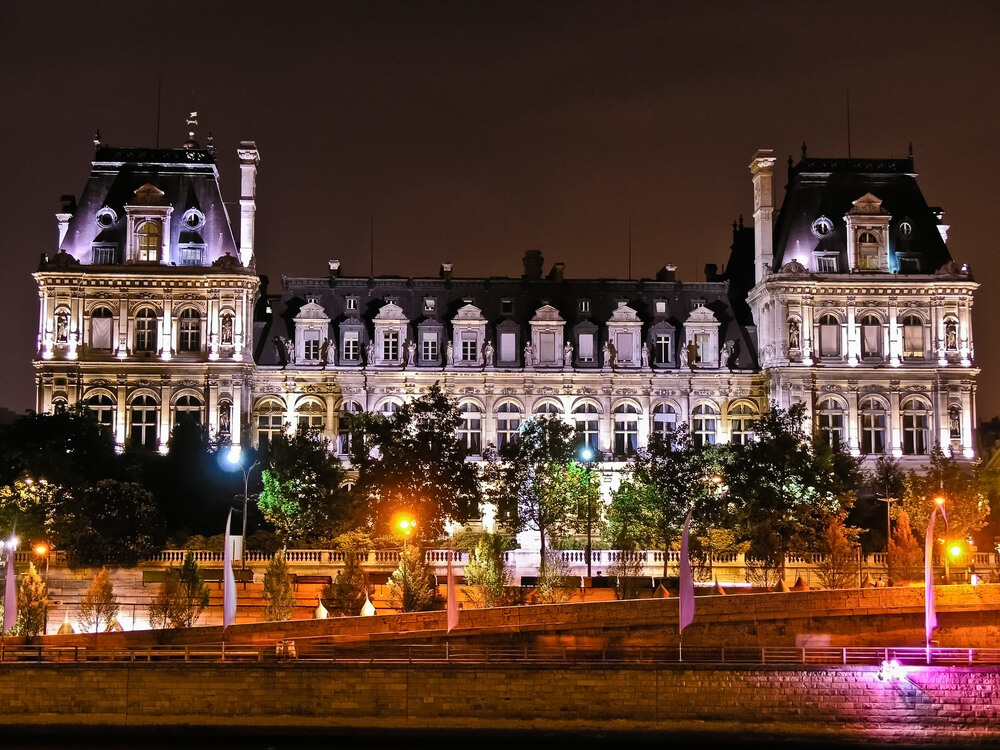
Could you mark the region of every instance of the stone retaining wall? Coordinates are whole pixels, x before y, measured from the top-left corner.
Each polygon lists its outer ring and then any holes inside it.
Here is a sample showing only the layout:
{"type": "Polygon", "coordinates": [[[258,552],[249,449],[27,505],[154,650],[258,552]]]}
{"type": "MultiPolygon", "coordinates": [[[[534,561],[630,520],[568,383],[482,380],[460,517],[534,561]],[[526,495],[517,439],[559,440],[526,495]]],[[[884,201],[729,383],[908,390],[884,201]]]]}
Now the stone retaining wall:
{"type": "Polygon", "coordinates": [[[982,668],[918,667],[898,679],[881,681],[876,667],[818,667],[596,666],[446,665],[381,666],[299,663],[276,665],[238,664],[216,665],[116,663],[54,664],[5,664],[0,673],[0,722],[8,727],[67,725],[122,726],[347,727],[465,729],[506,728],[680,731],[696,730],[768,735],[821,736],[827,739],[876,740],[903,742],[1000,741],[1000,672],[982,668]]]}

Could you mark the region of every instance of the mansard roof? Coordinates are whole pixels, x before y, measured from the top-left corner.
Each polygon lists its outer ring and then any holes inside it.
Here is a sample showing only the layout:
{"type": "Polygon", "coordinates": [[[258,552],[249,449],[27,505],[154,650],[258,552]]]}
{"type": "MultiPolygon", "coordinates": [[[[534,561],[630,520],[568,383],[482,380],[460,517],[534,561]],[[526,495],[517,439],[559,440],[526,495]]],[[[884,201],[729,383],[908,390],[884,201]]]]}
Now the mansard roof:
{"type": "Polygon", "coordinates": [[[811,256],[815,252],[835,254],[840,258],[840,270],[847,274],[847,226],[844,216],[875,213],[889,217],[888,247],[890,255],[890,266],[895,272],[908,273],[907,267],[895,261],[899,253],[919,260],[919,273],[932,273],[952,259],[941,234],[941,210],[928,206],[917,183],[912,155],[904,159],[833,159],[809,158],[804,154],[796,166],[789,165],[785,197],[775,220],[773,270],[777,271],[790,261],[811,256]],[[830,220],[833,231],[823,237],[814,229],[816,221],[824,217],[830,220]],[[907,234],[900,232],[900,226],[905,220],[912,230],[907,234]]]}
{"type": "Polygon", "coordinates": [[[165,266],[177,257],[177,248],[180,242],[204,242],[203,266],[210,266],[228,253],[237,259],[240,255],[219,186],[219,176],[213,148],[155,149],[116,148],[98,144],[90,175],[79,201],[68,213],[73,213],[59,250],[86,264],[91,264],[93,243],[118,245],[118,259],[122,258],[127,239],[126,206],[168,206],[173,208],[170,218],[169,254],[165,266]],[[204,215],[204,223],[194,232],[182,220],[186,212],[193,209],[204,215]],[[98,212],[110,208],[117,221],[98,224],[98,212]]]}

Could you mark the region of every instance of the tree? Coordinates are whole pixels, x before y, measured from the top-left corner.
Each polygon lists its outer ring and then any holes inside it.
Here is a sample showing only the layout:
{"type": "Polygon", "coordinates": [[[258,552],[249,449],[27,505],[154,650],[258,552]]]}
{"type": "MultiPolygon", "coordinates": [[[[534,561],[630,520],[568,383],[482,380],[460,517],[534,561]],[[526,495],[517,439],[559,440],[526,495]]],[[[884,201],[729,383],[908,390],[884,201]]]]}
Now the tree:
{"type": "Polygon", "coordinates": [[[203,575],[192,553],[188,551],[179,569],[169,571],[158,594],[150,606],[149,611],[150,624],[154,627],[192,627],[209,603],[210,599],[209,591],[203,580],[203,575]]]}
{"type": "Polygon", "coordinates": [[[859,530],[846,528],[843,519],[840,515],[830,516],[824,535],[821,540],[822,559],[818,566],[818,576],[825,587],[829,589],[857,588],[858,572],[857,566],[859,551],[856,540],[859,530]]]}
{"type": "Polygon", "coordinates": [[[330,610],[345,616],[359,616],[366,600],[375,593],[367,573],[358,562],[359,551],[345,551],[345,564],[336,577],[322,592],[323,603],[330,610]]]}
{"type": "Polygon", "coordinates": [[[911,525],[919,529],[926,529],[936,497],[944,498],[944,509],[947,519],[947,534],[950,539],[965,540],[985,525],[989,512],[986,480],[978,469],[968,470],[951,456],[946,456],[937,444],[932,450],[927,467],[923,472],[910,471],[906,475],[901,507],[908,515],[911,525]]]}
{"type": "Polygon", "coordinates": [[[332,450],[328,439],[316,430],[300,426],[293,435],[280,434],[274,437],[269,447],[267,468],[262,471],[263,490],[258,500],[258,506],[265,519],[275,527],[285,548],[292,544],[329,544],[336,535],[352,524],[352,508],[349,493],[342,487],[345,477],[343,466],[332,450]]]}
{"type": "Polygon", "coordinates": [[[772,403],[771,408],[752,423],[755,439],[747,444],[733,447],[732,461],[726,476],[729,497],[738,501],[734,506],[741,538],[749,542],[748,559],[751,575],[762,585],[769,586],[782,577],[785,556],[790,553],[805,554],[818,547],[832,517],[849,510],[854,502],[856,488],[860,482],[860,460],[805,432],[805,404],[797,403],[785,410],[772,403]]]}
{"type": "Polygon", "coordinates": [[[866,552],[885,550],[890,535],[891,519],[898,511],[895,505],[903,495],[905,474],[898,460],[889,455],[879,455],[870,471],[864,472],[862,485],[858,494],[858,498],[848,517],[848,522],[866,530],[859,538],[866,552]]]}
{"type": "Polygon", "coordinates": [[[889,543],[887,555],[888,559],[887,564],[892,573],[891,579],[894,583],[920,580],[923,574],[924,558],[922,547],[917,539],[913,536],[910,524],[909,516],[904,509],[898,513],[896,525],[889,543]]]}
{"type": "Polygon", "coordinates": [[[29,563],[28,569],[22,578],[17,593],[17,622],[14,628],[15,633],[31,638],[44,632],[47,610],[50,605],[47,596],[47,585],[42,580],[33,563],[29,563]]]}
{"type": "Polygon", "coordinates": [[[80,602],[80,625],[84,631],[99,632],[102,623],[106,628],[116,618],[120,608],[117,597],[114,592],[113,584],[107,567],[102,567],[98,572],[80,602]]]}
{"type": "Polygon", "coordinates": [[[499,534],[483,533],[479,537],[474,549],[470,553],[464,572],[465,585],[462,590],[467,600],[475,607],[496,607],[505,605],[510,601],[509,588],[512,584],[510,572],[503,557],[507,549],[506,538],[499,534]]]}
{"type": "Polygon", "coordinates": [[[293,586],[287,562],[283,552],[278,552],[270,560],[264,575],[262,597],[264,602],[263,615],[265,621],[271,622],[288,620],[298,604],[293,591],[293,586]]]}
{"type": "MultiPolygon", "coordinates": [[[[538,531],[541,550],[547,549],[551,538],[565,533],[571,527],[572,515],[575,509],[575,498],[568,494],[567,469],[574,460],[575,444],[575,428],[558,417],[535,417],[523,423],[518,439],[505,444],[502,451],[487,450],[485,474],[487,496],[496,504],[498,520],[517,531],[531,530],[538,531]]],[[[544,554],[541,560],[541,571],[544,572],[546,562],[544,554]]]]}
{"type": "Polygon", "coordinates": [[[397,513],[406,512],[419,519],[418,529],[423,538],[434,538],[443,535],[446,520],[462,523],[479,516],[481,489],[477,464],[468,460],[469,451],[458,438],[458,431],[464,420],[457,403],[444,392],[437,381],[423,395],[406,403],[389,415],[370,413],[356,415],[351,422],[351,459],[359,474],[354,489],[355,498],[366,508],[368,522],[375,533],[390,532],[392,519],[397,513]]]}
{"type": "Polygon", "coordinates": [[[401,551],[399,564],[388,581],[389,604],[399,612],[415,612],[428,610],[432,607],[436,592],[431,584],[432,574],[425,562],[422,550],[417,546],[407,544],[401,551]]]}
{"type": "Polygon", "coordinates": [[[152,494],[136,483],[105,479],[75,495],[59,494],[47,520],[47,528],[54,543],[66,551],[67,563],[71,568],[113,565],[131,568],[161,549],[166,537],[166,528],[152,494]]]}
{"type": "Polygon", "coordinates": [[[577,577],[569,575],[569,566],[562,556],[550,548],[545,548],[541,556],[539,573],[534,591],[534,600],[538,603],[546,604],[567,602],[571,597],[570,591],[576,586],[577,577]],[[573,583],[572,588],[568,585],[572,579],[573,583]]]}
{"type": "Polygon", "coordinates": [[[56,504],[58,495],[65,493],[64,489],[43,479],[37,481],[30,478],[23,478],[6,485],[0,486],[0,527],[5,529],[16,528],[20,537],[32,539],[43,539],[47,536],[45,521],[52,509],[56,504]]]}

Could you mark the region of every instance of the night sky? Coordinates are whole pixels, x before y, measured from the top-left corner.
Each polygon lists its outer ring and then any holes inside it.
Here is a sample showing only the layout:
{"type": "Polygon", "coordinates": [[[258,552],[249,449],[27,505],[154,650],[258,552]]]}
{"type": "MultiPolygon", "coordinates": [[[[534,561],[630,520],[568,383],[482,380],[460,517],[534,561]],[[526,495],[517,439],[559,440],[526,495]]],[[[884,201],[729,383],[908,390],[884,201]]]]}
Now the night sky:
{"type": "Polygon", "coordinates": [[[905,157],[912,142],[919,182],[929,205],[944,207],[952,257],[970,265],[981,287],[974,308],[979,419],[1000,415],[1000,392],[991,386],[1000,369],[1000,346],[994,325],[1000,311],[1000,268],[995,261],[1000,122],[998,97],[1000,3],[990,2],[495,2],[330,2],[260,3],[8,2],[0,22],[0,163],[4,178],[0,186],[8,323],[0,328],[0,406],[20,413],[34,406],[32,358],[37,330],[37,293],[32,276],[41,253],[55,254],[60,195],[79,195],[89,174],[96,129],[107,146],[179,147],[187,137],[186,114],[198,110],[197,141],[213,135],[231,218],[238,220],[238,142],[255,139],[261,156],[258,178],[257,263],[275,293],[283,276],[325,276],[329,258],[342,260],[344,275],[436,276],[441,262],[453,262],[455,276],[521,276],[524,250],[539,248],[546,263],[565,262],[567,276],[642,278],[673,262],[682,281],[702,281],[705,263],[727,263],[734,219],[753,223],[749,163],[757,148],[774,149],[779,201],[790,155],[797,163],[804,141],[811,157],[905,157]]]}

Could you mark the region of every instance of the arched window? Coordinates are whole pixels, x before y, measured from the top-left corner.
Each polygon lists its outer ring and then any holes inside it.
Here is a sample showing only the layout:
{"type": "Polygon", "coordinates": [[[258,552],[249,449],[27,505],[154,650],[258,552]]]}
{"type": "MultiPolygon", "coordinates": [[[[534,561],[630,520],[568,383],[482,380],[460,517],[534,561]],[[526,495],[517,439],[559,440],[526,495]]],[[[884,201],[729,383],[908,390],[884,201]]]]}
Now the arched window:
{"type": "Polygon", "coordinates": [[[517,403],[510,401],[504,401],[497,407],[497,447],[502,449],[505,445],[515,443],[518,439],[522,417],[520,407],[517,403]]]}
{"type": "Polygon", "coordinates": [[[482,419],[482,413],[479,405],[473,402],[466,402],[460,405],[460,410],[462,421],[459,427],[459,438],[460,442],[470,455],[481,455],[482,419]]]}
{"type": "Polygon", "coordinates": [[[94,309],[91,314],[90,343],[90,347],[95,350],[110,351],[112,348],[113,332],[113,314],[109,308],[101,306],[94,309]]]}
{"type": "Polygon", "coordinates": [[[158,449],[157,440],[157,429],[158,413],[157,404],[151,396],[143,395],[135,398],[130,405],[130,442],[133,447],[154,450],[158,449]]]}
{"type": "Polygon", "coordinates": [[[878,265],[879,244],[877,236],[874,233],[866,231],[859,233],[857,243],[858,265],[859,270],[878,270],[878,265]]]}
{"type": "Polygon", "coordinates": [[[719,410],[712,404],[703,403],[696,406],[692,411],[692,438],[695,446],[699,447],[716,443],[719,414],[719,410]]]}
{"type": "Polygon", "coordinates": [[[158,321],[155,312],[148,308],[144,308],[137,313],[135,320],[135,351],[138,353],[152,353],[156,351],[157,339],[157,325],[158,321]]]}
{"type": "Polygon", "coordinates": [[[136,260],[154,262],[159,261],[159,256],[161,244],[161,236],[160,227],[157,222],[147,221],[140,224],[136,232],[136,260]]]}
{"type": "Polygon", "coordinates": [[[819,322],[819,353],[821,357],[839,357],[841,353],[841,327],[840,322],[837,317],[831,314],[825,314],[820,317],[819,322]]]}
{"type": "Polygon", "coordinates": [[[729,412],[730,426],[730,440],[732,444],[745,445],[751,442],[753,438],[752,422],[757,418],[756,412],[749,404],[743,403],[738,403],[731,408],[729,412]]]}
{"type": "Polygon", "coordinates": [[[313,430],[322,432],[325,427],[326,409],[325,405],[318,401],[311,399],[301,404],[297,407],[297,422],[298,428],[302,429],[313,430]]]}
{"type": "Polygon", "coordinates": [[[882,358],[882,328],[881,321],[874,315],[868,314],[861,317],[860,324],[860,332],[861,358],[866,359],[882,358]]]}
{"type": "Polygon", "coordinates": [[[338,422],[337,453],[341,455],[346,455],[350,453],[350,428],[349,423],[351,415],[360,414],[363,410],[361,404],[355,401],[346,401],[341,404],[338,422]]]}
{"type": "Polygon", "coordinates": [[[676,430],[677,414],[674,408],[671,404],[661,403],[654,407],[652,415],[652,434],[657,435],[665,439],[670,439],[672,433],[676,430]]]}
{"type": "Polygon", "coordinates": [[[561,406],[556,402],[549,400],[544,400],[537,404],[534,410],[534,414],[547,416],[560,415],[563,413],[561,406]]]}
{"type": "Polygon", "coordinates": [[[51,407],[51,412],[54,414],[62,414],[66,412],[68,407],[67,401],[63,398],[57,398],[52,400],[51,407]]]}
{"type": "Polygon", "coordinates": [[[93,412],[96,417],[99,424],[113,431],[114,430],[115,410],[115,405],[112,399],[108,395],[102,394],[97,394],[88,398],[86,402],[87,407],[93,412]]]}
{"type": "Polygon", "coordinates": [[[576,431],[577,443],[579,447],[588,446],[597,454],[599,447],[599,411],[597,406],[591,403],[583,403],[573,409],[573,418],[576,431]]]}
{"type": "Polygon", "coordinates": [[[638,446],[638,409],[630,403],[623,403],[614,408],[614,455],[620,457],[633,455],[636,451],[638,446]]]}
{"type": "Polygon", "coordinates": [[[902,418],[903,445],[902,450],[904,455],[927,455],[929,447],[930,408],[919,398],[910,398],[901,403],[900,409],[902,418]]]}
{"type": "Polygon", "coordinates": [[[924,326],[923,321],[919,316],[911,314],[904,317],[902,322],[903,344],[903,355],[904,359],[919,359],[925,357],[924,326]]]}
{"type": "Polygon", "coordinates": [[[398,410],[400,405],[396,402],[391,400],[387,400],[380,404],[378,408],[379,413],[388,418],[398,410]]]}
{"type": "Polygon", "coordinates": [[[201,319],[198,311],[192,308],[188,308],[183,310],[179,318],[179,350],[183,352],[198,352],[201,347],[201,319]]]}
{"type": "Polygon", "coordinates": [[[844,408],[836,399],[827,398],[822,400],[817,404],[816,411],[817,428],[823,440],[833,448],[840,448],[844,441],[844,408]]]}
{"type": "Polygon", "coordinates": [[[870,397],[862,400],[859,405],[861,449],[861,453],[868,455],[886,453],[886,426],[887,418],[886,411],[882,403],[877,399],[870,397]]]}
{"type": "Polygon", "coordinates": [[[261,404],[257,409],[256,427],[258,448],[263,451],[267,449],[271,441],[283,432],[285,421],[285,409],[279,401],[269,400],[261,404]]]}
{"type": "Polygon", "coordinates": [[[175,423],[178,424],[185,420],[199,425],[203,423],[203,405],[200,399],[194,396],[186,395],[177,399],[175,406],[175,423]]]}

